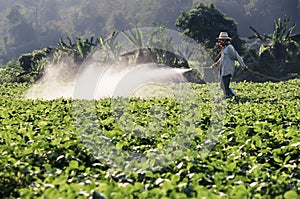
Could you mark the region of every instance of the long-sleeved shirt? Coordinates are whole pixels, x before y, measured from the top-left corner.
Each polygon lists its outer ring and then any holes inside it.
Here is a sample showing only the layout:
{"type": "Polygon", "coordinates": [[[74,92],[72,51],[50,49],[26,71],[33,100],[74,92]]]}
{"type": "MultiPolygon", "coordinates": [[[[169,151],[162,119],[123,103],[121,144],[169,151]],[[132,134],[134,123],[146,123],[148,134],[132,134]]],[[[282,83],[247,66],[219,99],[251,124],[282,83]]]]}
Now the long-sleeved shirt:
{"type": "Polygon", "coordinates": [[[233,76],[235,69],[235,61],[238,61],[241,66],[242,67],[246,67],[242,59],[238,53],[233,46],[233,45],[230,44],[222,48],[221,58],[220,56],[219,60],[212,66],[220,66],[220,74],[221,76],[225,76],[229,75],[233,76]]]}

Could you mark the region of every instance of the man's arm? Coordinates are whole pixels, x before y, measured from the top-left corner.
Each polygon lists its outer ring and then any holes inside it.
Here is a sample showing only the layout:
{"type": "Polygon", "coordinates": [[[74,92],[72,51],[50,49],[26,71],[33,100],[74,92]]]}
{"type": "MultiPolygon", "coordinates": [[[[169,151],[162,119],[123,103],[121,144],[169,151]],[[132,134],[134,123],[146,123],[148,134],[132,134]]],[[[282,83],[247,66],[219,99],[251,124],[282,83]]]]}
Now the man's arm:
{"type": "Polygon", "coordinates": [[[214,67],[220,68],[221,58],[221,56],[214,64],[209,67],[212,68],[216,68],[214,67]]]}
{"type": "Polygon", "coordinates": [[[238,53],[234,48],[232,45],[229,52],[230,54],[230,55],[233,59],[238,61],[241,67],[245,70],[249,69],[248,68],[243,61],[243,60],[238,53]]]}

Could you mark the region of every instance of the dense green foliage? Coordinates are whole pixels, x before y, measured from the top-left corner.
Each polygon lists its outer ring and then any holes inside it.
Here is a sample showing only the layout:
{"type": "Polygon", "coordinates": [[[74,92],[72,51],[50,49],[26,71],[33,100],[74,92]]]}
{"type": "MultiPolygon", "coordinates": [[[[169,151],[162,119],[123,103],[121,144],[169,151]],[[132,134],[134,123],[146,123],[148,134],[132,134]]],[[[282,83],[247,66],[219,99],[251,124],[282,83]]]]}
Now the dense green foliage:
{"type": "MultiPolygon", "coordinates": [[[[71,0],[9,0],[0,0],[0,15],[2,19],[0,23],[0,63],[5,63],[12,58],[16,58],[22,54],[53,45],[56,45],[57,41],[60,37],[69,37],[73,39],[77,37],[82,37],[86,38],[110,35],[114,31],[121,31],[130,29],[136,27],[146,27],[152,25],[165,26],[171,29],[175,29],[175,21],[180,15],[181,11],[187,11],[200,2],[206,5],[213,3],[228,17],[234,18],[237,22],[239,32],[243,37],[251,35],[250,25],[256,27],[260,32],[269,33],[272,29],[272,22],[280,17],[291,16],[294,24],[300,18],[299,14],[299,0],[290,0],[287,2],[280,0],[234,0],[229,2],[225,0],[154,0],[112,0],[108,1],[102,0],[89,0],[85,1],[71,0]]],[[[300,32],[298,26],[296,32],[300,32]]]]}
{"type": "MultiPolygon", "coordinates": [[[[283,17],[279,15],[281,7],[288,17],[299,14],[293,9],[299,4],[296,0],[292,0],[286,5],[280,1],[272,2],[272,6],[266,5],[260,1],[245,0],[241,2],[233,1],[228,2],[221,0],[217,1],[211,0],[204,1],[200,4],[195,1],[178,0],[174,2],[170,0],[162,1],[150,1],[146,0],[140,1],[130,0],[125,2],[117,0],[111,1],[73,1],[65,0],[60,2],[46,0],[40,1],[28,0],[15,6],[13,2],[0,2],[3,6],[1,14],[4,19],[0,32],[4,36],[0,41],[0,63],[4,64],[0,72],[0,82],[34,82],[40,78],[49,63],[57,63],[66,59],[78,66],[98,44],[102,45],[105,51],[103,35],[116,35],[134,27],[157,26],[163,26],[174,29],[175,25],[185,34],[204,45],[214,58],[219,53],[214,41],[220,31],[227,31],[233,39],[233,43],[238,51],[244,58],[245,63],[255,71],[279,78],[287,79],[291,76],[299,75],[300,37],[293,34],[297,28],[296,24],[288,27],[289,23],[294,18],[273,18],[274,24],[273,32],[261,33],[260,23],[252,20],[248,24],[255,34],[257,40],[246,40],[248,45],[244,46],[245,38],[241,38],[238,31],[241,24],[240,20],[259,18],[269,18],[269,13],[275,12],[275,17],[283,17]],[[238,7],[243,8],[244,12],[240,13],[238,7]]],[[[136,62],[147,60],[158,61],[170,66],[181,66],[188,67],[186,61],[179,59],[171,53],[154,49],[155,52],[147,52],[143,49],[139,49],[136,58],[136,62]]],[[[263,81],[270,80],[253,74],[239,74],[237,80],[263,81]]]]}
{"type": "Polygon", "coordinates": [[[66,42],[60,38],[58,43],[58,47],[48,47],[41,50],[34,50],[33,52],[24,54],[19,57],[18,60],[11,60],[2,66],[2,70],[0,72],[0,82],[5,83],[22,82],[33,83],[37,81],[37,80],[44,75],[46,69],[46,65],[62,63],[69,60],[71,66],[65,66],[74,70],[74,74],[76,72],[80,65],[88,56],[97,45],[100,44],[100,40],[104,40],[100,37],[95,40],[94,42],[94,38],[86,39],[77,38],[74,42],[68,37],[66,42]]]}
{"type": "Polygon", "coordinates": [[[241,52],[242,50],[242,42],[238,33],[237,29],[237,25],[235,20],[227,17],[223,14],[212,4],[208,6],[204,5],[205,4],[200,3],[188,12],[187,13],[183,12],[179,17],[176,22],[176,26],[185,34],[194,39],[205,45],[206,48],[209,49],[216,47],[216,39],[221,31],[229,32],[228,33],[232,38],[235,45],[238,51],[241,52]]]}
{"type": "MultiPolygon", "coordinates": [[[[155,63],[172,67],[189,68],[185,53],[189,52],[188,48],[181,52],[174,44],[174,40],[178,42],[178,36],[170,34],[175,32],[173,32],[161,27],[146,29],[150,32],[138,28],[127,31],[119,32],[113,32],[110,38],[106,39],[99,37],[94,40],[94,37],[87,39],[76,38],[74,42],[68,36],[66,41],[60,38],[57,47],[50,47],[24,54],[19,57],[18,60],[13,60],[2,66],[0,73],[0,82],[6,83],[23,82],[33,83],[39,80],[47,71],[53,65],[62,65],[68,72],[68,76],[75,76],[83,62],[92,59],[93,53],[100,52],[95,61],[100,64],[104,65],[110,62],[123,63],[125,68],[129,64],[155,63]],[[123,42],[125,41],[134,47],[131,51],[123,42]]],[[[202,82],[199,72],[193,71],[186,77],[190,82],[202,82]]],[[[202,56],[198,52],[197,56],[202,56]]],[[[205,63],[200,63],[204,65],[205,63]]]]}
{"type": "MultiPolygon", "coordinates": [[[[191,105],[196,107],[199,112],[191,116],[185,124],[197,130],[190,147],[181,158],[170,162],[165,167],[155,167],[155,163],[152,171],[133,170],[127,171],[108,167],[106,163],[96,159],[82,141],[81,130],[91,131],[88,126],[76,127],[74,117],[75,112],[72,106],[76,100],[62,98],[48,101],[25,99],[21,96],[29,86],[25,84],[1,84],[0,127],[0,197],[9,197],[32,198],[36,197],[57,198],[175,198],[274,198],[297,199],[300,195],[299,157],[300,145],[300,117],[299,78],[285,82],[273,83],[234,83],[232,87],[240,97],[236,102],[228,102],[223,128],[217,143],[207,156],[200,156],[202,142],[209,124],[211,100],[205,85],[191,84],[197,96],[186,101],[186,110],[191,105]]],[[[116,116],[112,115],[111,108],[112,99],[105,99],[94,101],[99,120],[105,135],[119,148],[130,150],[140,153],[145,153],[149,150],[159,147],[170,139],[172,134],[178,133],[178,107],[171,98],[141,100],[133,98],[129,100],[127,106],[123,108],[127,115],[133,118],[137,125],[147,125],[147,111],[150,107],[159,106],[163,109],[167,117],[159,120],[152,120],[152,134],[148,134],[149,138],[142,141],[124,133],[118,126],[122,120],[117,123],[116,116]],[[155,126],[160,129],[155,134],[155,126]]],[[[83,114],[82,120],[88,121],[92,119],[88,109],[83,114]]]]}
{"type": "Polygon", "coordinates": [[[290,25],[290,18],[286,18],[282,19],[280,18],[274,22],[274,29],[273,33],[269,35],[265,34],[260,34],[257,30],[250,26],[256,36],[253,37],[259,39],[261,43],[256,63],[256,70],[260,71],[264,73],[270,73],[270,71],[277,71],[271,74],[278,77],[287,75],[289,73],[295,73],[300,71],[300,65],[299,67],[300,59],[300,42],[295,39],[292,35],[295,28],[297,24],[290,25]]]}
{"type": "Polygon", "coordinates": [[[0,41],[0,62],[6,62],[12,57],[17,57],[24,53],[30,52],[36,49],[56,45],[58,39],[63,36],[73,39],[77,37],[84,37],[86,38],[103,36],[107,37],[114,31],[122,31],[137,27],[143,27],[155,24],[174,28],[176,18],[180,15],[180,11],[189,9],[192,5],[192,0],[177,0],[175,4],[172,0],[165,0],[163,3],[158,0],[145,1],[125,0],[115,0],[111,1],[97,0],[82,1],[66,0],[61,1],[45,0],[40,1],[30,0],[24,1],[14,1],[7,3],[0,1],[1,6],[7,4],[6,10],[2,11],[0,14],[4,19],[1,25],[0,21],[0,31],[4,36],[0,41]]]}
{"type": "MultiPolygon", "coordinates": [[[[292,23],[298,23],[300,15],[299,8],[300,4],[300,0],[290,0],[286,1],[278,0],[230,0],[232,1],[224,0],[198,0],[197,2],[208,4],[212,3],[216,5],[222,12],[228,16],[237,20],[239,33],[244,36],[249,36],[251,33],[249,26],[254,26],[260,31],[258,32],[269,33],[273,27],[272,23],[274,20],[288,16],[292,17],[292,23]]],[[[299,26],[296,32],[299,32],[299,26]]]]}

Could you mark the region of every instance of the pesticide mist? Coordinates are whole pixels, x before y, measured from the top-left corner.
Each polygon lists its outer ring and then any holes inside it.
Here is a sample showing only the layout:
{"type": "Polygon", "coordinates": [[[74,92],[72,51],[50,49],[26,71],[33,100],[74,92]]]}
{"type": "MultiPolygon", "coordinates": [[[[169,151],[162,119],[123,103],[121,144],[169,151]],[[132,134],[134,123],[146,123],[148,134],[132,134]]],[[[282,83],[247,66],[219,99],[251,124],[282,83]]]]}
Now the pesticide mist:
{"type": "MultiPolygon", "coordinates": [[[[142,50],[153,49],[159,52],[172,52],[173,55],[178,56],[197,65],[192,68],[201,73],[201,67],[206,64],[210,64],[211,60],[203,48],[190,38],[182,35],[175,31],[165,29],[149,28],[142,28],[137,30],[131,30],[117,34],[111,38],[104,41],[98,46],[94,50],[84,62],[79,66],[67,57],[59,63],[53,64],[47,64],[45,73],[42,78],[27,91],[25,97],[32,99],[42,99],[49,100],[59,98],[90,99],[96,99],[110,97],[156,97],[171,96],[172,94],[168,92],[168,88],[163,89],[163,84],[170,83],[181,83],[187,81],[183,74],[191,70],[183,66],[176,68],[161,64],[157,64],[157,61],[149,60],[152,55],[157,56],[150,51],[144,52],[147,55],[138,57],[142,50]],[[137,61],[137,58],[142,58],[142,60],[137,61]]],[[[159,57],[165,59],[164,54],[159,57]]]]}
{"type": "MultiPolygon", "coordinates": [[[[192,70],[202,76],[203,80],[207,81],[214,78],[214,74],[204,75],[204,68],[208,68],[213,62],[206,50],[194,40],[175,31],[162,28],[140,28],[119,33],[114,35],[106,40],[102,40],[100,44],[96,46],[83,63],[79,65],[70,58],[66,57],[58,63],[50,63],[46,66],[46,70],[42,78],[27,91],[25,97],[31,99],[39,99],[50,100],[58,98],[86,99],[90,100],[111,97],[138,97],[142,98],[153,97],[171,97],[175,89],[172,84],[187,82],[185,73],[192,70]],[[175,56],[179,64],[175,67],[157,63],[171,63],[175,56]]],[[[217,87],[209,90],[214,96],[217,87]]]]}
{"type": "Polygon", "coordinates": [[[162,92],[161,88],[163,83],[174,83],[185,82],[187,81],[182,74],[192,69],[177,69],[166,66],[162,66],[154,63],[141,64],[137,65],[126,65],[114,64],[107,66],[100,65],[97,63],[91,63],[81,68],[84,68],[76,73],[76,67],[71,66],[75,64],[71,61],[66,61],[59,64],[49,64],[43,77],[27,91],[25,97],[31,99],[41,99],[50,100],[58,98],[94,99],[98,99],[108,97],[128,97],[132,96],[141,98],[148,97],[156,97],[164,95],[169,96],[166,92],[162,92]],[[74,95],[75,85],[76,87],[76,91],[74,95]],[[154,89],[157,89],[157,93],[154,89]]]}
{"type": "Polygon", "coordinates": [[[32,85],[30,89],[25,92],[25,98],[32,99],[39,99],[50,100],[58,98],[71,98],[73,94],[74,85],[76,73],[74,69],[75,64],[73,60],[69,59],[65,59],[59,63],[55,64],[51,63],[47,64],[44,74],[34,85],[32,85]]]}

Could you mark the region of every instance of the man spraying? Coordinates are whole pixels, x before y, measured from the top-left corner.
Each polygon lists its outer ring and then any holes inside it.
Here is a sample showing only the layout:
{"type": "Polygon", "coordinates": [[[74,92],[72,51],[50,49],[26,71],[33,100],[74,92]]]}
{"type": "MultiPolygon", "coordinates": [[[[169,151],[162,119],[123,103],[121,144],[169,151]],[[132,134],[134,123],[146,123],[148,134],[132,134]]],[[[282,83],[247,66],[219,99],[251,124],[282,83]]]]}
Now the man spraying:
{"type": "Polygon", "coordinates": [[[221,87],[223,91],[225,98],[230,98],[235,96],[235,94],[231,88],[230,87],[230,83],[235,71],[235,61],[238,61],[240,65],[244,70],[248,70],[248,68],[244,63],[242,59],[231,43],[231,38],[229,37],[227,32],[220,32],[218,39],[217,37],[218,43],[218,44],[222,49],[220,58],[211,66],[212,68],[217,67],[219,67],[220,71],[221,81],[221,87]]]}

